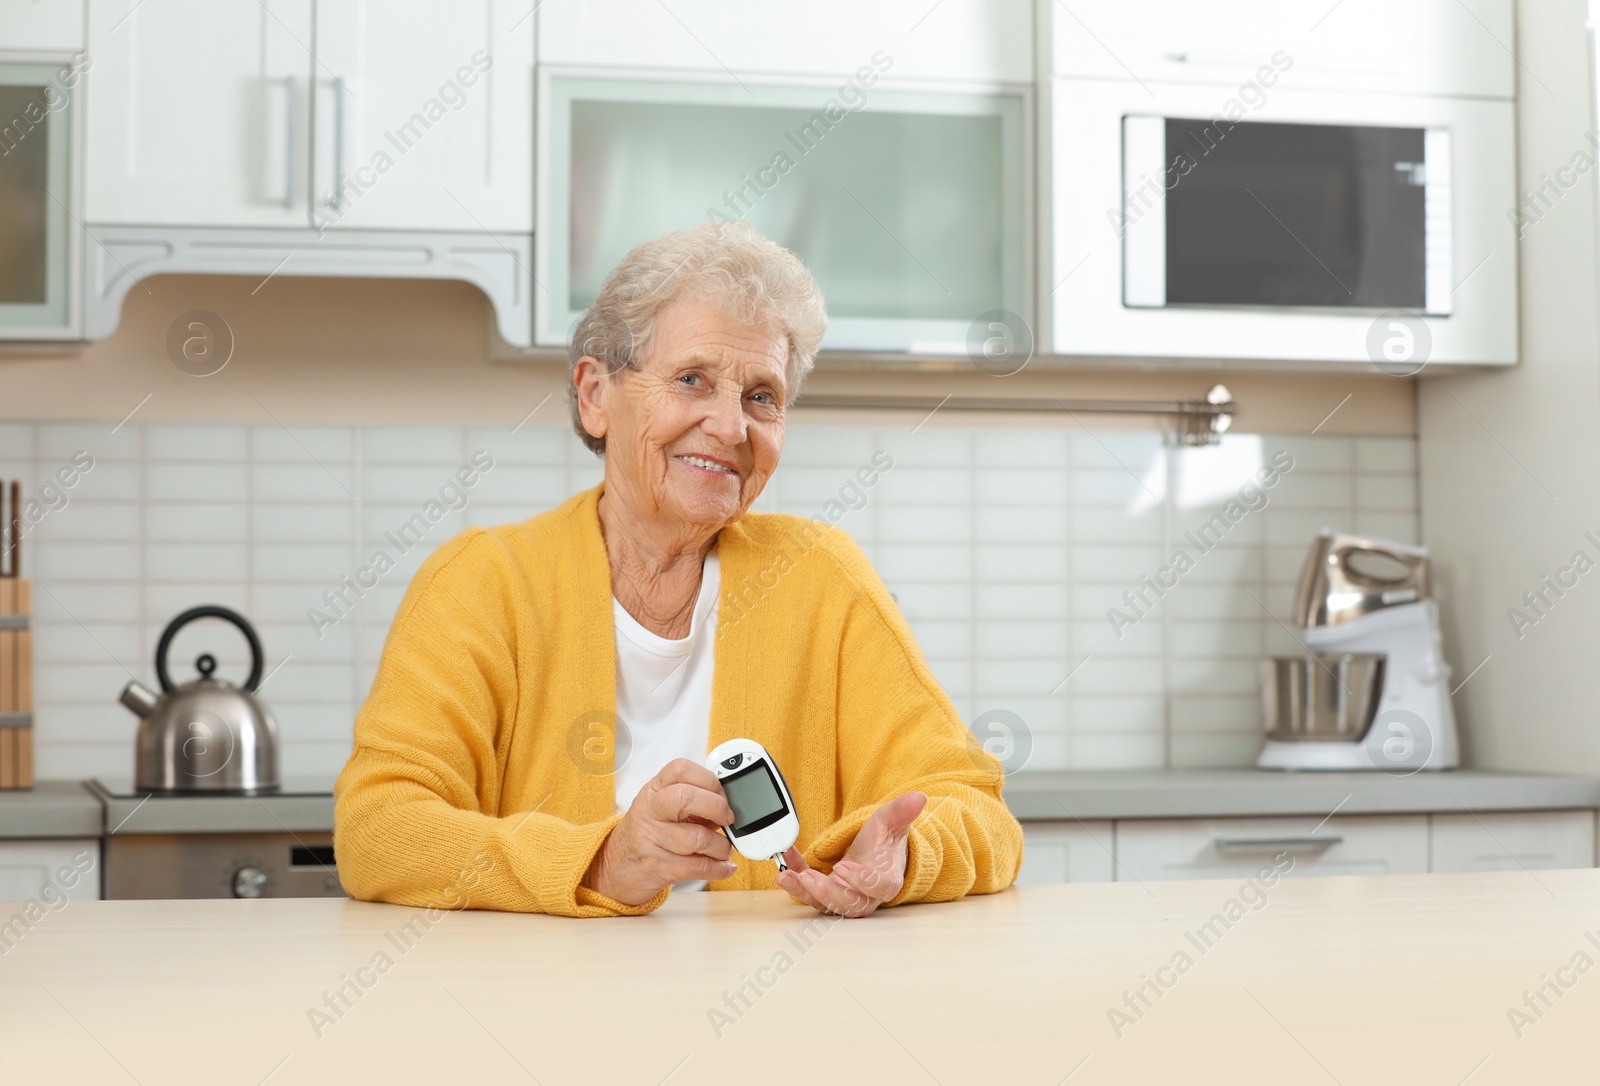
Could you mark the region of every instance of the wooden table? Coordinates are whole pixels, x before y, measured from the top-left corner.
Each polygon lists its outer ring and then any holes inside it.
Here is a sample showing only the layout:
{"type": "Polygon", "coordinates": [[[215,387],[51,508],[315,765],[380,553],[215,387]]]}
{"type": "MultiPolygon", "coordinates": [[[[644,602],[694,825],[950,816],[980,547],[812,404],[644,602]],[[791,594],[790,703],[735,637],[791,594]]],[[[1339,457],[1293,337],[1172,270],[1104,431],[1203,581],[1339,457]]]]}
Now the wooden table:
{"type": "Polygon", "coordinates": [[[1556,1084],[1600,1079],[1600,971],[1557,973],[1578,955],[1600,964],[1600,870],[1278,880],[1252,910],[1240,882],[1031,886],[965,902],[891,910],[865,921],[827,922],[775,893],[680,894],[650,918],[592,921],[475,912],[435,913],[338,900],[71,903],[40,920],[0,958],[0,1081],[163,1084],[432,1083],[641,1084],[688,1083],[1095,1084],[1125,1083],[1556,1084]],[[1508,1015],[1539,984],[1565,982],[1549,1010],[1515,1027],[1508,1015]],[[1230,928],[1199,929],[1233,899],[1244,914],[1230,928]],[[1149,1007],[1124,994],[1144,985],[1149,1007]],[[1164,970],[1181,954],[1188,971],[1164,970]]]}

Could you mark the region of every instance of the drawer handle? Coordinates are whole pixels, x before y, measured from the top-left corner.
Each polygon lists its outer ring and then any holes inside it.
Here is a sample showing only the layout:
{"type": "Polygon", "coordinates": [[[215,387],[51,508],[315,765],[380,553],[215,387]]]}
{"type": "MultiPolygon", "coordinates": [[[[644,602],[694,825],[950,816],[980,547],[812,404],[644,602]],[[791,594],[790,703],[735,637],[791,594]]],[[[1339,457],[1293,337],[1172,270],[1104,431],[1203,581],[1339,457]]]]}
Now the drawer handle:
{"type": "Polygon", "coordinates": [[[1220,852],[1280,850],[1286,851],[1305,850],[1324,850],[1344,842],[1342,836],[1294,836],[1250,838],[1218,837],[1214,839],[1214,848],[1220,852]]]}

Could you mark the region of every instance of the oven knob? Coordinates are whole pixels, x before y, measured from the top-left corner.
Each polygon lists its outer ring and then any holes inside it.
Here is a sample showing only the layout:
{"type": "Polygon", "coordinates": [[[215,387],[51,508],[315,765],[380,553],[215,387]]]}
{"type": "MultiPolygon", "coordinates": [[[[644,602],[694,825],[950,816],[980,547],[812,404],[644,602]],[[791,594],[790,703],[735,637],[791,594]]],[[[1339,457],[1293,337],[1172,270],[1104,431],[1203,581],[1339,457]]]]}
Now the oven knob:
{"type": "Polygon", "coordinates": [[[232,886],[234,898],[259,898],[264,896],[268,880],[267,875],[257,867],[246,866],[239,869],[234,873],[232,886]]]}

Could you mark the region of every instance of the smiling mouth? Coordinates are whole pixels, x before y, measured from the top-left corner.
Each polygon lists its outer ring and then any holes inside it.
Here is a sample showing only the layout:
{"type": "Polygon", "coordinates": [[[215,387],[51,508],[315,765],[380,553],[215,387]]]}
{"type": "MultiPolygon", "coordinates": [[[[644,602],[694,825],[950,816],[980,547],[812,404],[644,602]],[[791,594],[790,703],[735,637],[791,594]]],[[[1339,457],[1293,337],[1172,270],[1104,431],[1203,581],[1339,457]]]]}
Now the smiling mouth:
{"type": "Polygon", "coordinates": [[[736,476],[737,472],[733,467],[725,462],[697,455],[678,455],[675,459],[684,464],[701,471],[722,475],[736,476]]]}

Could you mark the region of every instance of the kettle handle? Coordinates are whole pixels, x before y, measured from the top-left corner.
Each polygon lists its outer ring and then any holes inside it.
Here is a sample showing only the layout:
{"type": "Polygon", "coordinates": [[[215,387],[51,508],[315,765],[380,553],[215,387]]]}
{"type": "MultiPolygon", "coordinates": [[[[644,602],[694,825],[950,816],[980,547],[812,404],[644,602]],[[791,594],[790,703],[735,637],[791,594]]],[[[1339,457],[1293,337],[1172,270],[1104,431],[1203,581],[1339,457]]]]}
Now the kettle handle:
{"type": "Polygon", "coordinates": [[[258,635],[252,625],[240,614],[219,605],[203,605],[184,612],[172,620],[161,635],[156,652],[156,672],[163,692],[170,692],[176,687],[171,679],[167,664],[168,650],[178,631],[191,622],[203,618],[216,618],[225,620],[237,627],[247,640],[252,654],[251,670],[243,689],[245,693],[254,693],[262,677],[264,654],[258,635]]]}

